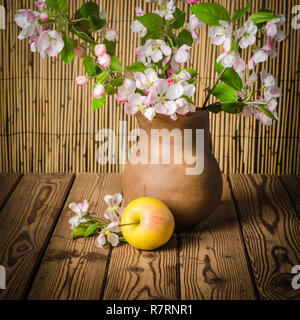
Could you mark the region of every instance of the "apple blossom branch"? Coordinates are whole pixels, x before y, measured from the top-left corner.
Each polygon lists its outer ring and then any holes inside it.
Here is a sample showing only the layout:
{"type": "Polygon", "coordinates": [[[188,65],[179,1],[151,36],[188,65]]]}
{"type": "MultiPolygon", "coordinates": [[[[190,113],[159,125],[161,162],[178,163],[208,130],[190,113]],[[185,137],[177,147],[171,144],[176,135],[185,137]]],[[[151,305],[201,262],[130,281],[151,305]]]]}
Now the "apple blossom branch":
{"type": "Polygon", "coordinates": [[[93,80],[93,109],[103,108],[107,96],[114,95],[119,103],[124,103],[124,111],[130,115],[140,112],[150,121],[157,113],[169,116],[175,121],[178,116],[197,111],[193,101],[198,81],[198,72],[185,66],[190,61],[192,45],[200,42],[199,32],[205,25],[209,26],[208,33],[213,45],[223,46],[224,52],[216,60],[217,81],[208,91],[202,109],[217,113],[222,111],[246,116],[253,115],[265,125],[270,125],[273,120],[277,120],[277,100],[281,95],[281,90],[276,85],[274,76],[263,69],[260,73],[260,79],[263,84],[258,92],[254,90],[258,77],[254,71],[257,65],[278,55],[273,41],[282,42],[286,36],[281,28],[286,20],[284,16],[275,14],[269,9],[262,9],[250,15],[251,1],[245,7],[235,11],[232,17],[224,6],[213,3],[202,3],[198,0],[144,0],[148,3],[156,4],[154,12],[145,13],[139,6],[135,10],[135,19],[131,26],[131,31],[137,33],[142,43],[136,50],[137,61],[130,66],[124,68],[116,54],[116,45],[117,31],[108,28],[105,11],[100,12],[99,7],[95,2],[85,2],[72,16],[66,0],[40,0],[35,3],[39,11],[27,10],[19,10],[14,20],[22,29],[18,39],[29,39],[31,50],[40,53],[43,58],[60,55],[65,63],[69,64],[77,57],[83,60],[86,75],[76,77],[75,81],[78,86],[85,86],[89,80],[93,80]],[[182,1],[188,1],[192,13],[187,21],[186,12],[178,8],[177,4],[182,1]],[[242,50],[252,47],[252,58],[246,63],[242,57],[242,50]],[[262,49],[257,45],[257,41],[267,38],[262,49]],[[206,106],[212,95],[216,101],[206,106]]]}

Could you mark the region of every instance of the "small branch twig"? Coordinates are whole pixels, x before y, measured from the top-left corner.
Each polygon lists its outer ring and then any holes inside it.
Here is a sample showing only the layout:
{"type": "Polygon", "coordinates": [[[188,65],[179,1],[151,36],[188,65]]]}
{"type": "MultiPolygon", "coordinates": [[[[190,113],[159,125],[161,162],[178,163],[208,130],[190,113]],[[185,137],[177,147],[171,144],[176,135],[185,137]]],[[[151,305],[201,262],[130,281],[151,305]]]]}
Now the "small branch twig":
{"type": "Polygon", "coordinates": [[[209,99],[211,94],[212,94],[212,92],[215,88],[218,83],[221,79],[224,73],[227,69],[228,68],[224,68],[217,79],[212,89],[210,90],[209,91],[207,96],[202,107],[202,109],[206,110],[207,109],[206,105],[209,99]]]}

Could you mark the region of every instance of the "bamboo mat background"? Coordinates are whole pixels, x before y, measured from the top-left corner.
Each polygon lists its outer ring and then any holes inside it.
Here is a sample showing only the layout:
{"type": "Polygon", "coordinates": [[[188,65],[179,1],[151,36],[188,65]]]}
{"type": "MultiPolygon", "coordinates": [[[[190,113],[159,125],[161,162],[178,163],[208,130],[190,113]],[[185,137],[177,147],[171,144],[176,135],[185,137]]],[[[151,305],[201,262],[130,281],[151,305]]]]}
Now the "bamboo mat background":
{"type": "MultiPolygon", "coordinates": [[[[23,8],[34,8],[33,1],[25,0],[0,0],[0,5],[4,5],[7,11],[7,30],[0,30],[0,100],[1,104],[0,115],[0,172],[122,172],[122,166],[115,164],[101,166],[97,161],[96,156],[100,143],[97,138],[97,133],[100,129],[107,128],[115,130],[118,135],[117,143],[125,137],[124,132],[119,132],[119,120],[128,122],[128,132],[137,126],[135,118],[126,116],[121,106],[110,97],[106,107],[94,113],[91,106],[91,86],[79,88],[74,85],[75,77],[84,73],[81,61],[77,59],[70,66],[65,66],[59,58],[44,60],[32,53],[26,40],[20,41],[16,38],[20,30],[14,22],[14,16],[17,10],[23,8]]],[[[278,45],[279,59],[269,60],[265,67],[277,77],[284,94],[279,103],[279,122],[265,128],[252,117],[247,119],[242,117],[225,114],[211,115],[210,121],[214,153],[224,173],[258,173],[281,174],[300,174],[299,116],[300,112],[299,87],[299,61],[300,31],[291,28],[292,10],[293,5],[300,4],[299,0],[255,0],[252,9],[271,8],[277,13],[283,13],[287,18],[287,23],[284,28],[288,36],[286,41],[278,45]]],[[[134,49],[137,44],[137,37],[130,32],[130,23],[133,19],[135,6],[147,7],[144,0],[95,0],[102,9],[106,8],[110,25],[120,31],[117,48],[117,52],[123,63],[128,65],[134,62],[134,49]]],[[[201,42],[193,50],[190,66],[200,72],[200,81],[197,88],[197,105],[204,101],[204,89],[215,80],[214,62],[219,52],[217,48],[210,45],[206,30],[202,29],[200,33],[201,42]]],[[[214,2],[224,5],[231,12],[246,5],[247,0],[219,0],[214,2]]],[[[83,0],[69,1],[72,12],[83,4],[83,0]]]]}

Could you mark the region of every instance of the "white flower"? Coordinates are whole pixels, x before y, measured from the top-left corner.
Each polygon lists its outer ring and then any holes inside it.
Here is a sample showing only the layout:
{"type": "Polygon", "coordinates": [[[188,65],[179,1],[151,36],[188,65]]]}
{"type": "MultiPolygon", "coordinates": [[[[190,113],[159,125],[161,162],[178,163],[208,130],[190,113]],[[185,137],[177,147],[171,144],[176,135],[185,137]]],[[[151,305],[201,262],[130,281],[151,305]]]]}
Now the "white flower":
{"type": "Polygon", "coordinates": [[[286,38],[286,34],[281,30],[279,29],[280,27],[281,26],[285,24],[286,20],[286,18],[282,15],[268,22],[266,26],[266,30],[267,36],[273,38],[277,41],[279,42],[284,40],[286,38]]]}
{"type": "Polygon", "coordinates": [[[146,70],[145,69],[144,73],[138,72],[135,73],[134,77],[136,81],[136,85],[138,89],[144,90],[149,89],[159,81],[159,79],[156,72],[151,68],[146,70]]]}
{"type": "Polygon", "coordinates": [[[96,55],[98,56],[96,57],[98,57],[106,53],[107,53],[107,49],[105,44],[99,44],[97,45],[96,45],[94,50],[96,55]]]}
{"type": "Polygon", "coordinates": [[[130,115],[132,115],[139,111],[141,111],[144,116],[149,120],[152,120],[156,113],[155,114],[155,109],[152,107],[150,107],[150,102],[149,97],[143,96],[139,93],[135,93],[128,98],[128,102],[125,104],[124,108],[126,113],[130,115]]]}
{"type": "Polygon", "coordinates": [[[119,243],[119,236],[117,234],[113,233],[110,232],[107,236],[107,241],[111,243],[110,244],[114,247],[118,245],[119,243]]]}
{"type": "Polygon", "coordinates": [[[113,29],[106,31],[105,35],[105,39],[109,41],[114,41],[116,38],[118,34],[119,33],[115,30],[111,30],[113,29]]]}
{"type": "Polygon", "coordinates": [[[15,21],[20,28],[22,28],[22,32],[19,34],[18,39],[20,40],[34,36],[38,36],[42,29],[41,27],[37,25],[37,17],[39,17],[39,13],[35,11],[31,10],[19,10],[15,16],[15,21]]]}
{"type": "Polygon", "coordinates": [[[147,29],[143,24],[136,20],[131,24],[131,31],[135,33],[138,33],[138,36],[142,38],[143,37],[147,34],[147,29]]]}
{"type": "Polygon", "coordinates": [[[200,28],[204,26],[205,24],[201,21],[199,20],[195,14],[192,14],[190,17],[189,22],[190,30],[192,31],[198,28],[200,28]]]}
{"type": "Polygon", "coordinates": [[[247,48],[250,45],[254,44],[254,43],[256,39],[257,27],[251,20],[247,20],[244,25],[240,28],[238,29],[237,34],[237,38],[241,38],[240,43],[239,41],[239,46],[243,49],[247,48]]]}
{"type": "Polygon", "coordinates": [[[120,102],[127,102],[129,97],[135,92],[136,88],[136,82],[133,80],[129,79],[125,79],[124,84],[120,87],[119,87],[117,96],[116,97],[117,101],[120,102]]]}
{"type": "Polygon", "coordinates": [[[118,233],[122,232],[121,231],[120,223],[116,221],[117,222],[112,222],[106,227],[106,231],[107,230],[111,232],[118,233]]]}
{"type": "Polygon", "coordinates": [[[77,215],[77,216],[72,217],[69,221],[72,230],[79,226],[82,222],[83,223],[87,222],[87,220],[83,218],[82,217],[81,215],[77,215]]]}
{"type": "Polygon", "coordinates": [[[173,14],[175,13],[176,7],[173,0],[170,0],[166,5],[165,9],[161,10],[156,10],[153,12],[165,18],[165,20],[169,21],[174,19],[174,15],[173,14]]]}
{"type": "Polygon", "coordinates": [[[120,193],[116,193],[113,195],[106,195],[104,198],[105,201],[109,207],[113,207],[118,206],[122,203],[122,199],[123,199],[121,194],[120,193]]]}
{"type": "Polygon", "coordinates": [[[212,39],[212,43],[216,45],[222,45],[222,43],[224,48],[227,52],[230,49],[231,45],[232,28],[231,27],[227,21],[220,21],[221,26],[216,26],[209,28],[209,32],[208,33],[209,35],[212,39]]]}
{"type": "Polygon", "coordinates": [[[106,240],[105,236],[103,232],[101,232],[97,238],[96,241],[96,247],[101,248],[103,248],[104,244],[105,246],[106,240]]]}
{"type": "Polygon", "coordinates": [[[69,204],[69,208],[74,212],[78,214],[83,214],[87,212],[89,207],[87,200],[86,199],[82,202],[77,204],[75,203],[71,203],[69,204]]]}
{"type": "Polygon", "coordinates": [[[57,55],[61,52],[65,45],[63,40],[58,32],[54,30],[49,31],[47,30],[48,31],[43,31],[40,35],[40,36],[36,43],[36,48],[37,50],[40,54],[42,58],[46,58],[48,56],[53,57],[57,55]]]}
{"type": "Polygon", "coordinates": [[[94,89],[93,92],[93,97],[95,98],[99,98],[103,97],[104,93],[105,93],[105,89],[103,85],[102,84],[98,84],[94,89]]]}
{"type": "Polygon", "coordinates": [[[155,104],[155,108],[156,112],[168,115],[172,115],[176,112],[177,106],[174,100],[178,99],[179,98],[183,95],[184,91],[184,87],[179,83],[170,85],[169,87],[168,80],[161,80],[156,87],[154,92],[153,93],[155,104]]]}
{"type": "Polygon", "coordinates": [[[192,48],[189,46],[184,44],[175,52],[174,57],[175,62],[179,64],[188,62],[189,58],[190,60],[190,55],[189,50],[192,48]]]}
{"type": "Polygon", "coordinates": [[[106,10],[102,10],[104,11],[99,12],[99,16],[101,20],[106,20],[107,15],[106,10]]]}
{"type": "Polygon", "coordinates": [[[152,61],[156,63],[163,59],[163,55],[167,56],[167,57],[171,55],[172,51],[170,47],[162,40],[160,40],[148,39],[145,44],[146,45],[137,48],[136,50],[137,56],[140,61],[144,63],[148,63],[152,61]]]}
{"type": "Polygon", "coordinates": [[[275,85],[275,78],[272,74],[268,73],[264,70],[262,70],[260,74],[261,78],[261,79],[265,85],[266,89],[267,89],[264,94],[266,101],[269,101],[275,98],[280,98],[278,97],[282,96],[282,92],[280,88],[275,85]]]}

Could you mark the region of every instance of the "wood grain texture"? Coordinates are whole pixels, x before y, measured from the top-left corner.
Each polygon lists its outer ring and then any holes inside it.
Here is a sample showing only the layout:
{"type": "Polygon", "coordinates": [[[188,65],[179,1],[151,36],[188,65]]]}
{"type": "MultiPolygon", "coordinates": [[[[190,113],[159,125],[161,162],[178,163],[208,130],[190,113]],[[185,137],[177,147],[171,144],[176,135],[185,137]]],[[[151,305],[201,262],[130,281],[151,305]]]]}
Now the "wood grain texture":
{"type": "Polygon", "coordinates": [[[203,300],[256,299],[251,279],[250,273],[241,239],[241,233],[234,206],[228,181],[227,176],[223,175],[223,195],[220,205],[213,215],[190,232],[180,234],[180,275],[181,299],[203,300]]]}
{"type": "Polygon", "coordinates": [[[136,249],[127,244],[114,248],[112,252],[106,284],[103,299],[106,300],[151,300],[178,299],[178,287],[179,283],[177,258],[178,254],[177,236],[174,234],[169,242],[164,246],[154,251],[144,251],[136,249]]]}
{"type": "MultiPolygon", "coordinates": [[[[0,117],[0,151],[3,157],[0,161],[0,172],[121,172],[123,166],[118,164],[99,164],[95,158],[100,142],[95,141],[96,134],[103,128],[109,128],[117,132],[116,142],[117,146],[126,134],[137,127],[137,122],[134,117],[127,116],[122,105],[117,103],[113,97],[109,98],[105,107],[95,112],[92,109],[92,82],[84,88],[78,88],[74,83],[75,76],[85,74],[81,59],[76,59],[70,65],[65,66],[59,56],[49,59],[42,59],[39,54],[31,52],[27,40],[19,41],[17,37],[21,30],[13,20],[18,9],[36,9],[33,0],[0,0],[0,4],[5,6],[7,14],[7,30],[0,30],[0,94],[2,107],[0,117]],[[118,131],[119,120],[128,120],[128,129],[118,131]]],[[[299,77],[300,53],[300,31],[292,28],[292,8],[299,4],[299,0],[253,0],[250,12],[255,13],[258,9],[271,8],[276,14],[283,13],[287,18],[287,22],[282,28],[287,34],[287,40],[275,44],[278,54],[278,59],[271,59],[254,69],[257,74],[262,68],[275,75],[278,85],[282,88],[283,96],[279,100],[278,112],[279,122],[273,122],[272,127],[265,127],[253,117],[244,117],[222,113],[209,115],[212,134],[213,151],[224,173],[249,173],[300,174],[300,143],[299,136],[300,124],[298,116],[300,112],[299,77]]],[[[101,10],[106,9],[110,28],[118,29],[119,33],[117,40],[117,53],[125,67],[136,61],[135,48],[141,43],[136,34],[131,33],[130,26],[135,14],[134,9],[138,5],[148,12],[153,8],[143,0],[97,0],[101,10]]],[[[191,58],[189,66],[199,72],[199,80],[194,101],[198,107],[203,103],[205,96],[205,89],[213,84],[215,77],[215,61],[223,49],[219,46],[212,46],[206,28],[198,30],[200,41],[191,51],[191,58]]],[[[234,10],[244,8],[248,0],[204,0],[224,5],[232,15],[234,10]]],[[[85,0],[73,0],[68,2],[72,14],[80,7],[85,0]]],[[[189,7],[186,1],[181,1],[180,5],[188,15],[189,7]]],[[[243,55],[249,62],[250,50],[243,55]]]]}
{"type": "Polygon", "coordinates": [[[291,273],[292,266],[300,264],[300,220],[295,212],[283,185],[279,177],[273,176],[245,175],[230,175],[230,180],[233,192],[241,222],[242,230],[246,246],[259,294],[261,299],[300,299],[300,291],[293,290],[291,286],[291,281],[293,276],[291,273]]]}
{"type": "Polygon", "coordinates": [[[6,268],[7,278],[7,289],[0,292],[0,299],[18,299],[23,298],[43,252],[44,248],[48,241],[59,214],[72,181],[72,175],[53,175],[49,174],[43,175],[32,175],[30,174],[23,177],[8,201],[5,205],[0,214],[1,218],[0,231],[0,264],[6,268]]]}
{"type": "Polygon", "coordinates": [[[79,174],[76,178],[58,223],[51,239],[32,287],[29,293],[28,299],[72,300],[77,299],[83,300],[90,299],[95,300],[99,299],[104,281],[106,272],[106,265],[108,261],[110,250],[108,246],[102,249],[95,247],[95,237],[71,240],[71,232],[69,224],[69,220],[73,215],[72,211],[68,208],[69,203],[74,202],[79,202],[86,198],[90,206],[90,213],[95,216],[102,216],[106,207],[104,200],[105,195],[120,192],[121,186],[121,175],[117,174],[79,174]]]}
{"type": "Polygon", "coordinates": [[[291,198],[294,205],[297,211],[299,218],[300,216],[300,176],[286,175],[285,175],[281,177],[287,190],[289,197],[291,198]]]}
{"type": "Polygon", "coordinates": [[[21,174],[0,174],[0,210],[1,210],[3,206],[8,199],[11,194],[16,186],[20,180],[22,176],[21,174]]]}

